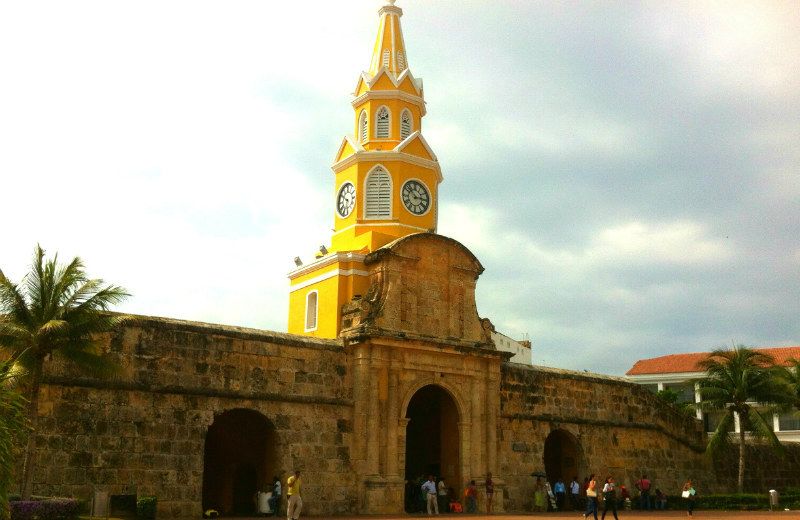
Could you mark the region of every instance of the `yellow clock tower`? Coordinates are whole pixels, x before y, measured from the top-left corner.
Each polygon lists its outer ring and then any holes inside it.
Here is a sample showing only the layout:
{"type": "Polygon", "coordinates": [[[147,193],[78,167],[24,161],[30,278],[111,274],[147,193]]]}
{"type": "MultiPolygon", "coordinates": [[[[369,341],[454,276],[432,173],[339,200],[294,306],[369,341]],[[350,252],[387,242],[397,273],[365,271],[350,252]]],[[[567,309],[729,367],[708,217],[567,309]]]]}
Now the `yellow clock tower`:
{"type": "Polygon", "coordinates": [[[290,294],[288,332],[335,339],[340,332],[341,306],[366,290],[365,255],[401,237],[418,232],[435,232],[437,225],[437,193],[442,177],[437,158],[421,134],[421,121],[426,112],[421,79],[414,78],[410,71],[400,21],[402,10],[394,5],[394,0],[379,9],[379,25],[369,69],[360,75],[351,102],[354,112],[354,134],[345,136],[336,155],[332,169],[335,175],[335,223],[330,250],[323,247],[313,262],[300,266],[289,274],[290,294]]]}

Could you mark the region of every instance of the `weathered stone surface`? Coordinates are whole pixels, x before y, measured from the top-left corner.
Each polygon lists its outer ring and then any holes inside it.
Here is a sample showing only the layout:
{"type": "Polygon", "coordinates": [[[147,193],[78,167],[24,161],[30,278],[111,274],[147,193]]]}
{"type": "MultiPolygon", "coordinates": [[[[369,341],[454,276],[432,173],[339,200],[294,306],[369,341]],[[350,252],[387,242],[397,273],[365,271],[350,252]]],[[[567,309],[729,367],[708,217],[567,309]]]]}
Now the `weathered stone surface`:
{"type": "MultiPolygon", "coordinates": [[[[160,517],[200,517],[205,472],[223,471],[207,467],[210,430],[240,410],[267,423],[257,488],[267,489],[273,473],[284,477],[297,468],[303,472],[304,511],[311,515],[400,512],[403,508],[406,463],[425,459],[425,445],[433,442],[440,474],[459,491],[473,478],[482,487],[486,472],[493,471],[496,485],[494,511],[527,511],[532,507],[533,471],[543,471],[555,452],[562,469],[580,475],[610,473],[628,487],[644,472],[661,488],[674,493],[691,474],[706,492],[730,489],[736,466],[723,460],[715,468],[703,452],[704,436],[699,422],[680,414],[641,387],[619,378],[507,363],[508,356],[486,341],[491,323],[478,317],[474,304],[474,283],[483,268],[463,246],[449,239],[425,234],[395,243],[369,260],[374,292],[346,305],[342,320],[351,320],[338,342],[271,332],[144,317],[105,337],[108,356],[123,368],[121,375],[108,381],[82,377],[56,365],[50,365],[40,399],[40,425],[34,493],[89,498],[95,490],[157,495],[160,517]],[[438,439],[431,439],[416,424],[438,430],[438,439]]],[[[752,458],[770,463],[748,477],[748,486],[798,484],[800,452],[792,450],[784,462],[762,449],[752,458]]],[[[221,435],[221,446],[246,436],[234,428],[221,435]]],[[[256,455],[234,451],[220,466],[256,455]]]]}

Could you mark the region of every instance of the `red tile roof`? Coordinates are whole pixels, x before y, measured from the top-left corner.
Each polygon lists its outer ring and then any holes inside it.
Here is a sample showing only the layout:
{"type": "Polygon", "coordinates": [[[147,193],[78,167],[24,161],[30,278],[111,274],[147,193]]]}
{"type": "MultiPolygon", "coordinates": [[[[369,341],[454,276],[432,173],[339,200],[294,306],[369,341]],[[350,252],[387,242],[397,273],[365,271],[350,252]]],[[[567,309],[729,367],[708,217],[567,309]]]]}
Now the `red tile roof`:
{"type": "MultiPolygon", "coordinates": [[[[673,373],[696,372],[701,371],[696,368],[696,364],[707,357],[709,352],[697,353],[675,354],[637,361],[625,375],[664,374],[673,373]]],[[[775,358],[777,364],[788,365],[788,358],[800,359],[800,345],[795,347],[756,349],[758,351],[770,355],[775,358]]]]}

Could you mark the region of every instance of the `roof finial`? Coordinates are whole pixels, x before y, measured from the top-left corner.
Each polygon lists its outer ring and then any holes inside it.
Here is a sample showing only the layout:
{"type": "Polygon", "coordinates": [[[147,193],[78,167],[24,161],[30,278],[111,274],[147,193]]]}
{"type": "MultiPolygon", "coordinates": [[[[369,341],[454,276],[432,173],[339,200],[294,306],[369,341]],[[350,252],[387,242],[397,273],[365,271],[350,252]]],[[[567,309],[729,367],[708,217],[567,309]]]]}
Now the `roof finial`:
{"type": "Polygon", "coordinates": [[[387,0],[388,4],[393,6],[395,4],[396,0],[387,0]]]}

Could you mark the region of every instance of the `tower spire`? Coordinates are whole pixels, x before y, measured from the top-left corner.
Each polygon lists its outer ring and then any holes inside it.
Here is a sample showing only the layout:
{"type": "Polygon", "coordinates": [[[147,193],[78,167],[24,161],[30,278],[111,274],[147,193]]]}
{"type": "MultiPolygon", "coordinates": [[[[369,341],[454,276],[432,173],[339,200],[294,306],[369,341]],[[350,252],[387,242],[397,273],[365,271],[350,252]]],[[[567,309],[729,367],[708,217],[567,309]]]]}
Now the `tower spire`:
{"type": "Polygon", "coordinates": [[[396,76],[400,75],[407,67],[407,56],[400,21],[403,13],[401,8],[395,6],[395,0],[386,0],[389,2],[379,10],[379,28],[370,64],[369,73],[375,75],[382,67],[396,76]]]}

